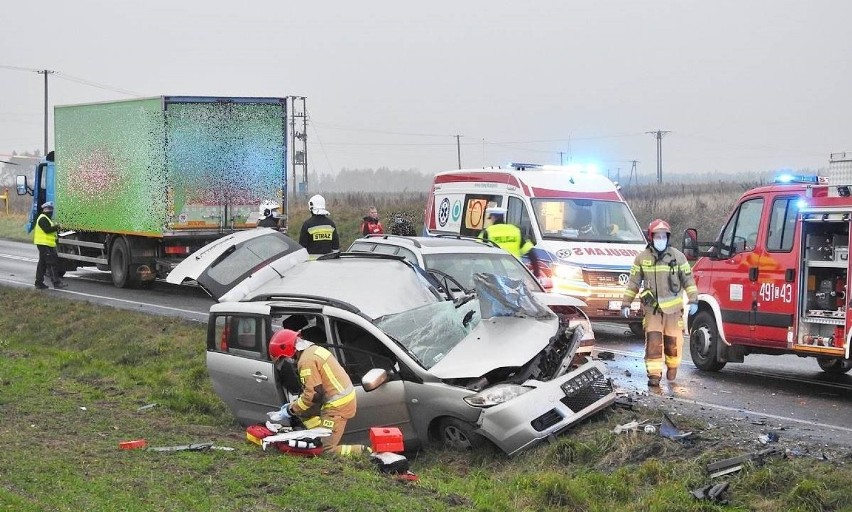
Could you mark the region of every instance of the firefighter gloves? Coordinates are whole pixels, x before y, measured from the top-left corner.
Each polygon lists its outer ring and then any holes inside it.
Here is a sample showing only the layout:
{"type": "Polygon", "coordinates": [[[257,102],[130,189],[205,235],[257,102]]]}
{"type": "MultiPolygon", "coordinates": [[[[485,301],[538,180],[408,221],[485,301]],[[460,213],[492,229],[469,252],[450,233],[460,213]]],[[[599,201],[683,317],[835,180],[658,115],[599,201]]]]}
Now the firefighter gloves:
{"type": "Polygon", "coordinates": [[[289,403],[285,403],[279,410],[275,411],[268,412],[267,415],[272,422],[280,422],[286,418],[290,418],[291,416],[289,409],[289,403]]]}
{"type": "Polygon", "coordinates": [[[621,315],[626,318],[629,318],[630,314],[630,307],[628,306],[623,306],[621,310],[621,315]]]}
{"type": "Polygon", "coordinates": [[[698,309],[698,305],[694,303],[690,303],[692,304],[689,304],[688,316],[692,316],[696,314],[698,309]]]}

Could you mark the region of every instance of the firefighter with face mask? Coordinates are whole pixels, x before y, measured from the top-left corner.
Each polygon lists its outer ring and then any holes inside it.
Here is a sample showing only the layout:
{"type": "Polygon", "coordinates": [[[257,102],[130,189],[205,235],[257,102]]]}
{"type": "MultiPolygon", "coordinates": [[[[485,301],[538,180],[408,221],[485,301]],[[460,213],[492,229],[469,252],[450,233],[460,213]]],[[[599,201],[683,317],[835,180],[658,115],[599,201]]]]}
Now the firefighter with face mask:
{"type": "Polygon", "coordinates": [[[329,350],[302,338],[297,331],[282,329],[273,335],[269,344],[269,353],[274,362],[278,363],[281,358],[294,359],[303,388],[302,393],[291,402],[282,406],[280,410],[269,414],[277,414],[279,419],[292,416],[298,417],[307,429],[324,427],[331,430],[331,436],[323,439],[323,452],[346,456],[370,452],[369,448],[362,445],[343,445],[339,444],[348,420],[356,415],[356,396],[354,388],[348,375],[329,350]]]}
{"type": "Polygon", "coordinates": [[[687,294],[689,316],[697,312],[697,290],[690,266],[681,252],[670,246],[671,228],[665,220],[657,219],[651,222],[648,232],[650,242],[647,248],[636,257],[631,268],[629,282],[622,300],[622,316],[630,317],[630,305],[639,293],[644,315],[643,324],[645,335],[645,361],[649,386],[659,386],[664,366],[667,380],[674,381],[681,360],[683,339],[683,293],[687,294]]]}
{"type": "Polygon", "coordinates": [[[300,231],[299,244],[305,248],[310,255],[317,256],[340,250],[339,236],[336,225],[328,216],[329,212],[326,208],[326,201],[322,195],[314,195],[309,200],[309,208],[312,215],[303,224],[300,231]]]}

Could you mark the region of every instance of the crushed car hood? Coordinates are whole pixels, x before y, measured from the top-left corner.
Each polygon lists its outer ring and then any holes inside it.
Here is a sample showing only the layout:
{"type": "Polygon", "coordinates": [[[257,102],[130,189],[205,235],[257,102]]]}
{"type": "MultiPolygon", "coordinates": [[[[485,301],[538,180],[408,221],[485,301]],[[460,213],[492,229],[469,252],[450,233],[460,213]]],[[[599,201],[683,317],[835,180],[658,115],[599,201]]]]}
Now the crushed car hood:
{"type": "Polygon", "coordinates": [[[495,369],[507,367],[519,367],[527,363],[548,345],[550,338],[557,333],[559,323],[556,317],[543,320],[513,317],[496,317],[483,320],[455,347],[430,369],[431,373],[442,379],[477,378],[495,369]]]}

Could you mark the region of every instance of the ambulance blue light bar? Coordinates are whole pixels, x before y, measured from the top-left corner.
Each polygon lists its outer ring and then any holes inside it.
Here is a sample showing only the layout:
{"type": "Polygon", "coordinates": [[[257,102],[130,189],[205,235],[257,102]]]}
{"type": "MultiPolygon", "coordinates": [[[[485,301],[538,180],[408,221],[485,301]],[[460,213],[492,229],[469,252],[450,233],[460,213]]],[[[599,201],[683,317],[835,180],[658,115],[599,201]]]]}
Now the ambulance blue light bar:
{"type": "Polygon", "coordinates": [[[824,183],[824,181],[821,177],[814,175],[801,175],[783,174],[775,177],[774,183],[779,184],[794,184],[809,183],[813,184],[824,183]]]}
{"type": "Polygon", "coordinates": [[[600,170],[599,166],[594,163],[574,163],[563,165],[542,164],[520,163],[509,163],[509,167],[515,170],[531,170],[535,169],[542,170],[549,170],[566,171],[576,173],[581,173],[598,174],[600,170]]]}

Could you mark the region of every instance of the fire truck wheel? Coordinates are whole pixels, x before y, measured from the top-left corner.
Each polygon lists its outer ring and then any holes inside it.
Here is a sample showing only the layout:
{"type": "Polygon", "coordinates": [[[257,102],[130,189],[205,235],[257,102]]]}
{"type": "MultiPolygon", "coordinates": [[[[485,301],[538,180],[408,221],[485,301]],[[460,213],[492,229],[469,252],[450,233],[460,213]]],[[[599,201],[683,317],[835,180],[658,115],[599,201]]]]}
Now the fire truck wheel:
{"type": "Polygon", "coordinates": [[[694,363],[698,369],[706,371],[717,371],[721,369],[725,366],[725,362],[720,362],[717,357],[719,338],[715,320],[711,313],[704,311],[700,311],[695,317],[691,326],[689,343],[691,356],[694,363]]]}
{"type": "Polygon", "coordinates": [[[852,360],[848,359],[820,357],[818,356],[817,361],[821,369],[827,373],[836,374],[843,374],[852,370],[852,360]]]}

